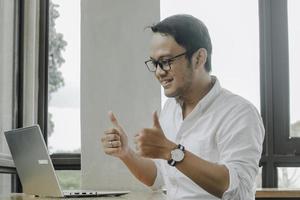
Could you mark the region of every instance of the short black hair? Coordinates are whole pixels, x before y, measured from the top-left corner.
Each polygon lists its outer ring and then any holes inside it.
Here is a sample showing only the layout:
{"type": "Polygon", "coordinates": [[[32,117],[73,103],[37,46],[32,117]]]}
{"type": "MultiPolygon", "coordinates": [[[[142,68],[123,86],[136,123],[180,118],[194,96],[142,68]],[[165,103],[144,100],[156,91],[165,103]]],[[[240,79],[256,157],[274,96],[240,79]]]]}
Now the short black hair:
{"type": "Polygon", "coordinates": [[[210,36],[207,28],[204,23],[200,20],[190,15],[184,14],[174,15],[169,17],[154,25],[150,26],[153,33],[161,33],[169,35],[173,37],[178,44],[186,49],[187,53],[187,58],[190,60],[194,52],[196,52],[200,48],[205,48],[207,52],[207,60],[205,64],[205,68],[207,72],[211,72],[211,62],[212,46],[210,36]]]}

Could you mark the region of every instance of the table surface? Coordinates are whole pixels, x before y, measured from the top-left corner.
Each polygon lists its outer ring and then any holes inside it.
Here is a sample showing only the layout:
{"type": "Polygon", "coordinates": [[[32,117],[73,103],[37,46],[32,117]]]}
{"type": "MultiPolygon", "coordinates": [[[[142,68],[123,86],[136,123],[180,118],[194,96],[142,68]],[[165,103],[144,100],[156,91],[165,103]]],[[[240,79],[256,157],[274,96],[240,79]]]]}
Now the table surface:
{"type": "Polygon", "coordinates": [[[256,197],[259,198],[291,198],[300,197],[300,188],[258,188],[256,192],[256,197]]]}
{"type": "MultiPolygon", "coordinates": [[[[65,199],[70,200],[95,199],[116,200],[120,199],[121,200],[142,200],[140,199],[147,200],[167,200],[166,196],[163,192],[159,191],[160,192],[132,192],[128,194],[117,197],[102,197],[80,198],[67,198],[65,199]]],[[[256,190],[256,198],[291,198],[300,197],[300,188],[296,189],[282,188],[261,188],[256,190]]],[[[22,194],[18,194],[14,193],[16,194],[0,194],[0,200],[51,200],[55,199],[53,198],[47,198],[35,197],[31,195],[22,194]]],[[[57,199],[64,199],[62,198],[54,198],[57,199]]]]}
{"type": "Polygon", "coordinates": [[[51,200],[57,200],[62,199],[71,200],[94,199],[92,200],[96,199],[115,200],[162,200],[167,200],[166,195],[161,192],[131,192],[131,193],[117,197],[96,197],[80,198],[82,197],[76,198],[47,198],[35,197],[31,195],[21,194],[10,194],[4,195],[6,194],[0,194],[0,200],[51,200]]]}

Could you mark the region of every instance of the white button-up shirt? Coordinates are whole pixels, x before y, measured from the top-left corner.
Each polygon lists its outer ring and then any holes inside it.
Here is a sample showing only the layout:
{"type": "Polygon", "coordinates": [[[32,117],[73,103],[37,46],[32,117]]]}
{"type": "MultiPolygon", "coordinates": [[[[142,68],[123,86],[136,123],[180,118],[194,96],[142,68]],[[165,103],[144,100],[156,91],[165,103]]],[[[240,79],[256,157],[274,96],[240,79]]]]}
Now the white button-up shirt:
{"type": "MultiPolygon", "coordinates": [[[[264,136],[264,127],[260,116],[255,107],[249,102],[241,97],[221,88],[220,84],[217,79],[213,87],[205,97],[201,99],[191,113],[183,120],[181,105],[174,99],[168,99],[161,113],[160,118],[161,126],[167,138],[172,141],[178,144],[182,144],[186,149],[201,158],[213,163],[222,164],[228,168],[230,177],[230,182],[228,190],[223,195],[222,200],[255,200],[255,180],[258,173],[259,163],[262,151],[262,147],[264,136]]],[[[169,166],[165,160],[155,160],[157,168],[157,176],[152,189],[166,188],[168,198],[172,200],[212,200],[219,199],[204,190],[175,167],[169,166]]]]}

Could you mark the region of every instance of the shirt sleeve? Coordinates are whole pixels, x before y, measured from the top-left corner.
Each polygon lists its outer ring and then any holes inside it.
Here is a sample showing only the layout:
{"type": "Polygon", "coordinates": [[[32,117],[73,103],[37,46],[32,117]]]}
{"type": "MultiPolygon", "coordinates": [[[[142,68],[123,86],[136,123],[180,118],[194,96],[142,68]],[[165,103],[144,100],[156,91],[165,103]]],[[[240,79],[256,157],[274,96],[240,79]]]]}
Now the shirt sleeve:
{"type": "Polygon", "coordinates": [[[156,166],[157,171],[156,178],[153,185],[149,187],[154,191],[155,191],[159,190],[163,188],[164,184],[163,178],[160,166],[160,161],[158,160],[153,160],[156,166]]]}
{"type": "Polygon", "coordinates": [[[217,143],[221,160],[219,164],[222,164],[226,166],[229,172],[230,183],[228,188],[223,195],[222,200],[246,200],[255,199],[255,181],[259,166],[259,161],[261,157],[263,140],[264,138],[264,129],[260,115],[252,105],[247,104],[245,105],[240,105],[235,108],[227,115],[226,120],[222,129],[217,135],[217,143]]]}

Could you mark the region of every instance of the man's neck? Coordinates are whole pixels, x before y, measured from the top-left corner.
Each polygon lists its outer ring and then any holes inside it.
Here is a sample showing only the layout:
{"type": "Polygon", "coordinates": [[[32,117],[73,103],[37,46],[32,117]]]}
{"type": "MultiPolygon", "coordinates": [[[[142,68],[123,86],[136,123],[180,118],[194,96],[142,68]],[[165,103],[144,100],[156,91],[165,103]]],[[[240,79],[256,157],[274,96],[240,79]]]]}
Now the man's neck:
{"type": "Polygon", "coordinates": [[[196,84],[195,85],[189,92],[186,96],[179,97],[177,100],[180,104],[182,108],[182,110],[183,118],[184,118],[189,114],[191,113],[198,103],[210,90],[213,86],[214,82],[214,79],[209,76],[204,79],[203,79],[196,84]]]}

